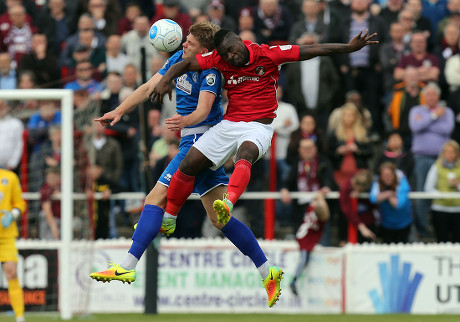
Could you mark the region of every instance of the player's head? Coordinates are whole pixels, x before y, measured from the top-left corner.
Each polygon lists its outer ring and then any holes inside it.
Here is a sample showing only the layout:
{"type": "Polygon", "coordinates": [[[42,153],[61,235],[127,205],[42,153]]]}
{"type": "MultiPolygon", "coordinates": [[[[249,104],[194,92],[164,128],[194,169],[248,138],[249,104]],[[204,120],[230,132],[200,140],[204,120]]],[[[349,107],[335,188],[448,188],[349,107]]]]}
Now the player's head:
{"type": "Polygon", "coordinates": [[[241,38],[233,32],[229,30],[225,29],[221,29],[215,34],[214,41],[214,45],[216,50],[223,60],[236,67],[243,67],[249,60],[249,52],[241,38]]]}
{"type": "Polygon", "coordinates": [[[201,21],[194,24],[190,27],[190,32],[185,41],[183,45],[183,58],[188,58],[193,56],[197,54],[203,54],[213,50],[214,48],[214,37],[215,33],[219,30],[219,26],[208,21],[201,21]]]}

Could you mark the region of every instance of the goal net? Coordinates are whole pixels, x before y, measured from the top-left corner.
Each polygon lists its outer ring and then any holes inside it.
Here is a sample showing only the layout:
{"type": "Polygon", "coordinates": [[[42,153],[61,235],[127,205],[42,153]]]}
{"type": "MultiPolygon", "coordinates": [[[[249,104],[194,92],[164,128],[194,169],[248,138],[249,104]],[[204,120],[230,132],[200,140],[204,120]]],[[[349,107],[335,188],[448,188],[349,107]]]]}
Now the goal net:
{"type": "MultiPolygon", "coordinates": [[[[82,243],[77,249],[71,249],[71,240],[92,240],[94,235],[94,221],[93,200],[87,198],[85,191],[88,187],[87,169],[93,158],[84,144],[89,138],[89,129],[94,118],[99,113],[98,104],[69,90],[45,89],[36,90],[0,90],[0,100],[7,103],[10,116],[20,120],[24,127],[19,139],[17,133],[7,133],[0,139],[13,144],[0,144],[0,155],[7,155],[18,152],[18,144],[23,143],[22,153],[16,162],[8,159],[19,176],[28,207],[27,211],[18,222],[19,237],[29,245],[26,251],[20,251],[18,266],[18,277],[24,289],[26,311],[59,311],[62,318],[69,319],[74,314],[87,314],[90,283],[82,282],[79,288],[70,289],[71,277],[74,273],[72,262],[92,262],[93,251],[91,242],[82,243]],[[52,219],[43,206],[46,197],[51,209],[52,219]],[[30,240],[36,241],[31,245],[30,240]]],[[[0,311],[11,310],[7,294],[8,283],[0,269],[0,311]]],[[[77,272],[79,275],[87,277],[92,269],[88,266],[77,272]]]]}

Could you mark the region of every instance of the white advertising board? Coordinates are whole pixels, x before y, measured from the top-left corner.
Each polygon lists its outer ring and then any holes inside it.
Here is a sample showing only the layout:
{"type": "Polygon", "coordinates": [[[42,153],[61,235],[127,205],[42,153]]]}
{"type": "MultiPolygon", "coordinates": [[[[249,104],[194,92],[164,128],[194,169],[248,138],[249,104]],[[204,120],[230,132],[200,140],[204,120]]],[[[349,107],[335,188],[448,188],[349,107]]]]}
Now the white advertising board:
{"type": "Polygon", "coordinates": [[[346,249],[346,313],[412,313],[425,314],[460,313],[460,245],[418,245],[396,246],[371,245],[367,246],[359,246],[346,249]]]}
{"type": "Polygon", "coordinates": [[[290,290],[289,284],[292,279],[297,263],[299,255],[296,242],[260,242],[271,264],[282,267],[285,273],[282,283],[282,293],[275,309],[268,309],[267,304],[267,296],[262,284],[260,275],[251,260],[240,252],[228,240],[217,240],[166,241],[162,244],[159,261],[159,301],[158,306],[160,312],[264,312],[268,310],[283,313],[341,313],[342,281],[342,251],[333,248],[321,249],[313,252],[310,263],[299,280],[297,285],[299,296],[294,296],[290,290]]]}

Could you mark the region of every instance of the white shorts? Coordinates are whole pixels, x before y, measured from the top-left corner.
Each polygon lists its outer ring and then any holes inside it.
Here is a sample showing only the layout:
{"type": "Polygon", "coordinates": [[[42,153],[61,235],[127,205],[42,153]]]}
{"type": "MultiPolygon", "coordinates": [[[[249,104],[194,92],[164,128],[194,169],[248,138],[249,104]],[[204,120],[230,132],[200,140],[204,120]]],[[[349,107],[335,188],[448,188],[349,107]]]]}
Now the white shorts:
{"type": "Polygon", "coordinates": [[[235,122],[223,120],[204,133],[193,145],[197,149],[207,157],[214,165],[211,169],[215,170],[224,164],[229,158],[235,154],[243,142],[248,141],[252,142],[257,145],[259,151],[258,160],[267,152],[271,145],[271,142],[274,131],[273,126],[254,121],[250,122],[235,122]]]}

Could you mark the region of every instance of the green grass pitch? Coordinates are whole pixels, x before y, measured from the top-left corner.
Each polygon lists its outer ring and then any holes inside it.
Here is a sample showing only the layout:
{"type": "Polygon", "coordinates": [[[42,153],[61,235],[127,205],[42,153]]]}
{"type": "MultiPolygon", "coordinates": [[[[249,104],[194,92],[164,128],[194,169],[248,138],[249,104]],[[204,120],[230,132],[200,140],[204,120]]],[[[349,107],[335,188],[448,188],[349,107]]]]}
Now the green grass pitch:
{"type": "MultiPolygon", "coordinates": [[[[327,322],[404,322],[408,321],[415,322],[456,322],[460,321],[460,315],[297,315],[275,314],[163,314],[155,315],[133,314],[95,314],[82,317],[75,317],[69,321],[90,322],[94,321],[107,322],[141,322],[145,321],[166,322],[236,322],[327,322]]],[[[43,322],[62,321],[57,314],[26,314],[26,318],[27,322],[43,322]]],[[[0,314],[0,320],[3,322],[15,322],[14,317],[0,314]]]]}

